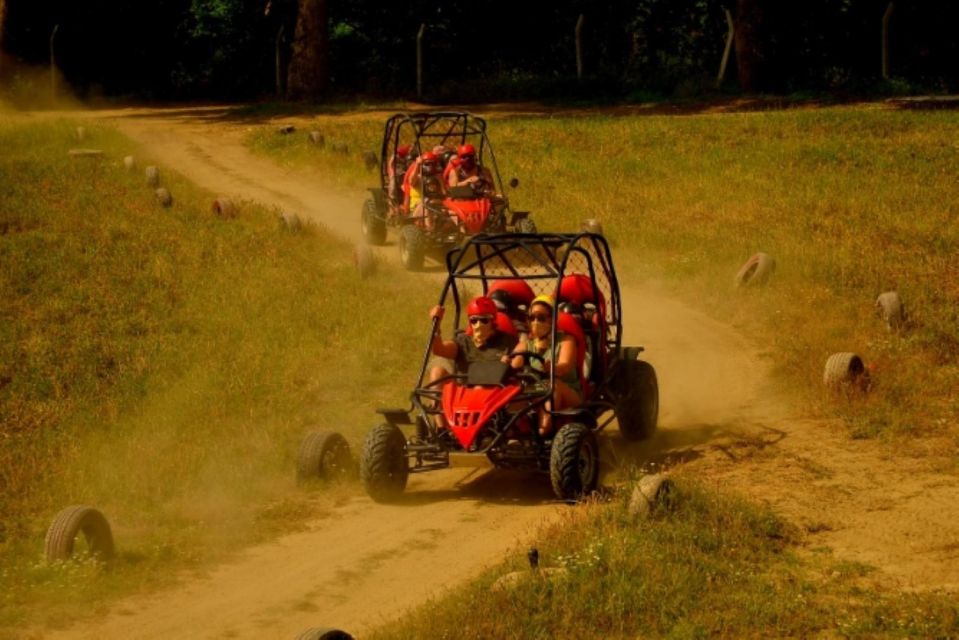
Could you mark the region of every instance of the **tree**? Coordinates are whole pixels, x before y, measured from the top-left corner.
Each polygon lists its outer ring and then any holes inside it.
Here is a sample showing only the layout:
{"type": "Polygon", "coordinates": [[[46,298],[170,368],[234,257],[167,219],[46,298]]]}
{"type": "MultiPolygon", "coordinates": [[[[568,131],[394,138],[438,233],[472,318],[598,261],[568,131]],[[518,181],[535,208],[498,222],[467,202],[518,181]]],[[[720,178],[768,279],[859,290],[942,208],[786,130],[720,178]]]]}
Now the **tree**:
{"type": "Polygon", "coordinates": [[[765,81],[764,70],[767,55],[765,37],[765,24],[767,0],[737,0],[737,12],[735,24],[735,46],[738,78],[740,87],[743,91],[754,92],[762,88],[765,81]]]}
{"type": "Polygon", "coordinates": [[[316,99],[325,93],[329,84],[329,18],[327,0],[299,0],[294,39],[287,75],[287,90],[289,99],[316,99]]]}

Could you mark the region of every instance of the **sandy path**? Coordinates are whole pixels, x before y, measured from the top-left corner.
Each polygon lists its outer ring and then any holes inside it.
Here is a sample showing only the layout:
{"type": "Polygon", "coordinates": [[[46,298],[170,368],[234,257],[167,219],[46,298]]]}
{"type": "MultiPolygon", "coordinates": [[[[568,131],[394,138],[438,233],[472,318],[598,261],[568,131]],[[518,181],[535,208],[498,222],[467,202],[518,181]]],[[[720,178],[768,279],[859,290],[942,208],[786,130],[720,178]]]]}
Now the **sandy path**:
{"type": "MultiPolygon", "coordinates": [[[[769,368],[754,346],[730,328],[668,297],[649,284],[623,283],[625,343],[642,343],[659,373],[662,399],[661,431],[653,441],[630,448],[639,459],[681,464],[717,485],[737,490],[769,504],[807,531],[809,547],[829,547],[838,556],[882,567],[879,578],[905,588],[959,587],[959,486],[955,474],[937,472],[934,458],[895,459],[878,443],[850,440],[839,425],[798,419],[785,400],[771,388],[769,368]]],[[[248,550],[240,558],[183,587],[118,603],[106,618],[49,635],[54,638],[287,638],[312,625],[335,625],[360,634],[499,561],[515,545],[528,543],[536,527],[568,507],[552,503],[548,484],[503,473],[455,470],[413,478],[404,503],[385,507],[359,497],[310,529],[248,550]]],[[[86,115],[112,119],[128,135],[148,148],[153,156],[215,193],[253,199],[312,218],[353,242],[359,239],[358,214],[363,194],[344,196],[326,192],[315,179],[289,172],[249,153],[240,143],[246,125],[220,119],[218,110],[130,111],[86,115]]]]}

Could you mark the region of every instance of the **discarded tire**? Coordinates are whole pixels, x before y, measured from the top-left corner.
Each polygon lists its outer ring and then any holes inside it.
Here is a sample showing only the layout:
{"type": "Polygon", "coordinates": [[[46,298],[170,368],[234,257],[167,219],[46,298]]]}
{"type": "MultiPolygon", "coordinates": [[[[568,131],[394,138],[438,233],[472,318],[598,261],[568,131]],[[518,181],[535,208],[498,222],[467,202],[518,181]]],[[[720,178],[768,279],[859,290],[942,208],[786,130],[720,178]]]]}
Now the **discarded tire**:
{"type": "Polygon", "coordinates": [[[158,187],[160,182],[160,177],[158,168],[155,166],[147,166],[145,169],[145,173],[147,185],[153,187],[158,187]]]}
{"type": "Polygon", "coordinates": [[[311,131],[309,134],[309,138],[310,142],[317,146],[321,148],[325,146],[325,138],[323,134],[318,131],[311,131]]]}
{"type": "Polygon", "coordinates": [[[115,555],[114,542],[110,526],[104,515],[98,510],[92,507],[81,505],[66,507],[57,514],[46,533],[45,542],[45,554],[48,561],[67,560],[73,556],[75,548],[75,540],[81,532],[85,539],[87,549],[91,555],[103,561],[110,561],[115,555]]]}
{"type": "Polygon", "coordinates": [[[581,230],[585,232],[603,235],[603,228],[601,223],[596,218],[590,218],[583,221],[581,225],[581,230]]]}
{"type": "Polygon", "coordinates": [[[279,133],[283,135],[287,135],[291,134],[295,131],[295,127],[292,125],[283,125],[278,129],[279,133]]]}
{"type": "Polygon", "coordinates": [[[297,214],[288,212],[284,212],[280,214],[279,218],[281,225],[293,232],[299,231],[302,227],[302,222],[297,214]]]}
{"type": "Polygon", "coordinates": [[[135,169],[136,165],[135,158],[132,156],[126,156],[123,160],[124,167],[127,171],[131,171],[135,169]]]}
{"type": "Polygon", "coordinates": [[[867,390],[870,382],[868,373],[862,360],[857,354],[849,352],[833,353],[826,361],[823,378],[824,385],[833,390],[856,388],[867,390]]]}
{"type": "Polygon", "coordinates": [[[348,443],[341,434],[329,431],[318,431],[307,434],[301,443],[298,453],[296,475],[298,484],[315,479],[330,481],[349,477],[352,473],[354,468],[352,456],[348,443]]]}
{"type": "Polygon", "coordinates": [[[172,206],[173,200],[172,196],[166,188],[160,187],[155,190],[155,194],[156,198],[160,205],[166,208],[172,206]]]}
{"type": "Polygon", "coordinates": [[[79,126],[76,129],[76,140],[82,141],[86,139],[87,133],[85,127],[79,126]]]}
{"type": "Polygon", "coordinates": [[[763,286],[767,284],[776,267],[776,262],[771,256],[762,252],[755,254],[746,261],[735,276],[735,282],[737,287],[748,286],[763,286]]]}
{"type": "Polygon", "coordinates": [[[375,257],[371,248],[365,245],[358,245],[353,248],[353,256],[354,264],[361,278],[365,279],[373,274],[376,269],[376,262],[375,257]]]}
{"type": "Polygon", "coordinates": [[[894,291],[888,291],[880,294],[876,300],[875,307],[880,316],[885,322],[889,330],[897,330],[901,328],[904,322],[904,308],[898,292],[894,291]]]}
{"type": "Polygon", "coordinates": [[[216,198],[211,205],[211,212],[217,216],[223,218],[234,218],[236,215],[236,209],[232,201],[228,198],[216,198]]]}
{"type": "Polygon", "coordinates": [[[642,477],[634,489],[629,500],[628,511],[631,516],[646,517],[657,508],[671,509],[674,505],[676,496],[675,487],[671,479],[663,474],[651,474],[642,477]]]}
{"type": "Polygon", "coordinates": [[[332,151],[339,153],[344,155],[349,153],[349,148],[348,144],[344,143],[333,143],[331,146],[332,151]]]}
{"type": "Polygon", "coordinates": [[[353,636],[341,630],[327,627],[319,628],[316,627],[305,630],[296,636],[295,640],[353,640],[353,636]]]}
{"type": "Polygon", "coordinates": [[[75,158],[82,157],[100,157],[104,154],[102,150],[94,149],[68,149],[68,155],[75,158]]]}
{"type": "Polygon", "coordinates": [[[527,217],[519,219],[516,223],[516,232],[521,233],[533,234],[537,233],[537,228],[534,221],[530,218],[527,217]]]}
{"type": "Polygon", "coordinates": [[[377,155],[372,152],[367,151],[363,155],[364,166],[368,171],[372,171],[374,169],[378,166],[379,162],[377,155]]]}

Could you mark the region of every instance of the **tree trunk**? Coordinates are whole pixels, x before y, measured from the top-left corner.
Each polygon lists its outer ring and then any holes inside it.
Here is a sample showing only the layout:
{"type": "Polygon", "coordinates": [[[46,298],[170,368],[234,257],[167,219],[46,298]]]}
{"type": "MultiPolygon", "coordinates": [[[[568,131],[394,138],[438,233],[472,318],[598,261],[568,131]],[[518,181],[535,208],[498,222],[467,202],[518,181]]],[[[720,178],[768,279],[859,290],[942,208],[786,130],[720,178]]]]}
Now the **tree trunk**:
{"type": "Polygon", "coordinates": [[[754,92],[763,88],[765,81],[764,75],[766,59],[766,36],[764,26],[766,14],[766,0],[737,0],[737,12],[734,34],[738,80],[742,91],[754,92]]]}
{"type": "Polygon", "coordinates": [[[327,0],[299,0],[295,34],[287,74],[287,93],[290,100],[315,99],[323,95],[327,90],[329,81],[329,33],[327,0]]]}
{"type": "Polygon", "coordinates": [[[4,61],[5,41],[5,34],[7,9],[6,0],[0,0],[0,82],[4,79],[6,65],[4,61]]]}

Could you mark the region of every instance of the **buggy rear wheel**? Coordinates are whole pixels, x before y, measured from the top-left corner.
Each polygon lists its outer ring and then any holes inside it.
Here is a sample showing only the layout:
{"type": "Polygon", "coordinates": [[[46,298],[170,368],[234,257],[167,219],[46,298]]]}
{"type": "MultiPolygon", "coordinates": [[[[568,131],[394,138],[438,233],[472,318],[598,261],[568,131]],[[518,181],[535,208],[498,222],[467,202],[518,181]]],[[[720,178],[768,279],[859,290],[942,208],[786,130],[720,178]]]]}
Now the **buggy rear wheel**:
{"type": "Polygon", "coordinates": [[[599,472],[599,453],[597,440],[592,430],[584,424],[570,423],[561,428],[553,441],[550,456],[550,475],[553,488],[558,498],[566,500],[574,500],[592,492],[597,487],[599,472]]]}
{"type": "Polygon", "coordinates": [[[366,491],[376,502],[387,502],[399,496],[406,487],[409,471],[406,453],[406,440],[401,430],[393,424],[381,424],[370,431],[365,439],[360,460],[360,477],[366,491]]]}
{"type": "Polygon", "coordinates": [[[614,388],[618,398],[614,408],[620,431],[624,438],[631,441],[643,440],[651,436],[656,430],[659,406],[658,383],[654,368],[646,361],[625,359],[621,363],[614,382],[614,388]]]}
{"type": "Polygon", "coordinates": [[[399,243],[400,257],[402,265],[408,270],[415,271],[421,269],[423,264],[425,252],[426,239],[422,229],[415,225],[409,224],[401,228],[399,243]]]}
{"type": "Polygon", "coordinates": [[[381,245],[385,242],[387,233],[386,222],[379,214],[373,199],[369,198],[363,204],[361,215],[361,225],[363,236],[366,242],[371,245],[381,245]]]}

